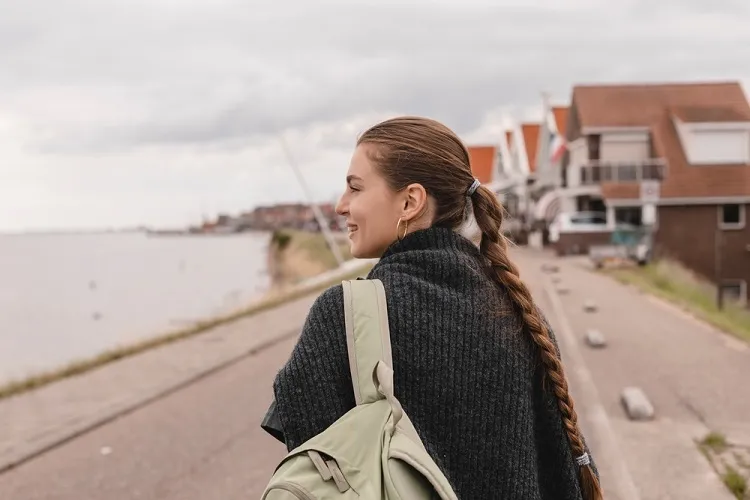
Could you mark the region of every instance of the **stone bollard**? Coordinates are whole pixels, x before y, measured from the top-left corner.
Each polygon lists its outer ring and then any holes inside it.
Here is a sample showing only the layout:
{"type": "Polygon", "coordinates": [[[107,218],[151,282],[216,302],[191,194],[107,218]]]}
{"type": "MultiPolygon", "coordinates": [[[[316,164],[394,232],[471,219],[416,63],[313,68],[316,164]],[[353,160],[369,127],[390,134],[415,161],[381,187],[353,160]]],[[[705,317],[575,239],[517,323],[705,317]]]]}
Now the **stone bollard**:
{"type": "Polygon", "coordinates": [[[585,338],[588,345],[593,348],[601,348],[606,347],[607,343],[605,338],[602,333],[598,330],[593,329],[589,329],[586,333],[585,338]]]}
{"type": "Polygon", "coordinates": [[[637,387],[632,386],[624,388],[621,394],[621,401],[629,418],[638,421],[650,420],[654,418],[654,410],[653,406],[643,391],[637,387]]]}
{"type": "Polygon", "coordinates": [[[590,313],[595,312],[599,309],[594,301],[589,299],[584,302],[583,307],[584,311],[590,313]]]}

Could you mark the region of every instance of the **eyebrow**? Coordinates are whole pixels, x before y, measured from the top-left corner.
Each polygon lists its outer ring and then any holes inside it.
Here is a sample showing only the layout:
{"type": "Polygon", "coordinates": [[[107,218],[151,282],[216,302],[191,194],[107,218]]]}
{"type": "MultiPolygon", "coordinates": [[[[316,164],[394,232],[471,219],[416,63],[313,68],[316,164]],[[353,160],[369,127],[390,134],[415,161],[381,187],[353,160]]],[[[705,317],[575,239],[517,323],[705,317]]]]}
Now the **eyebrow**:
{"type": "Polygon", "coordinates": [[[350,183],[354,180],[362,181],[363,180],[359,177],[355,175],[348,175],[346,178],[346,182],[349,183],[350,183]]]}

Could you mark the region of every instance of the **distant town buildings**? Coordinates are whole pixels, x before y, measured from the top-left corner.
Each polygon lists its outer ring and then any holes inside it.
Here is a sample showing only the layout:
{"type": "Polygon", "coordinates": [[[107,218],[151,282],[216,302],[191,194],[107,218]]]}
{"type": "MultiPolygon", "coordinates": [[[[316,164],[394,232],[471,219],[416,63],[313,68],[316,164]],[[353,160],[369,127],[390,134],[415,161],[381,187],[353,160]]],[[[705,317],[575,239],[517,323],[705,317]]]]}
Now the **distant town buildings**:
{"type": "Polygon", "coordinates": [[[746,300],[750,275],[750,226],[747,219],[750,202],[750,105],[739,82],[700,82],[620,85],[575,85],[568,106],[551,106],[544,100],[541,122],[515,124],[492,145],[470,146],[472,169],[481,181],[494,189],[510,214],[523,225],[521,242],[532,235],[541,236],[541,244],[550,244],[561,254],[587,252],[591,245],[609,243],[617,227],[644,228],[652,237],[653,253],[679,260],[694,271],[725,288],[730,287],[741,300],[746,300]]]}
{"type": "MultiPolygon", "coordinates": [[[[270,231],[282,228],[287,228],[319,232],[320,228],[311,205],[299,203],[288,203],[265,206],[260,206],[251,211],[245,212],[235,216],[227,214],[219,214],[215,220],[205,221],[200,225],[189,228],[191,233],[235,233],[249,231],[270,231]]],[[[336,231],[342,230],[342,225],[332,203],[325,203],[317,205],[329,225],[329,229],[336,231]]]]}
{"type": "MultiPolygon", "coordinates": [[[[468,145],[472,172],[483,184],[495,192],[510,215],[503,229],[520,244],[549,245],[559,254],[586,253],[592,245],[608,244],[626,228],[648,235],[650,254],[675,259],[745,301],[750,277],[750,225],[747,220],[750,203],[750,105],[739,82],[575,85],[567,105],[553,105],[543,96],[541,121],[514,123],[495,142],[468,145]]],[[[311,205],[290,203],[259,207],[235,216],[225,214],[190,231],[222,233],[288,228],[320,230],[311,205]]],[[[319,205],[332,230],[340,230],[343,226],[331,203],[319,205]]]]}

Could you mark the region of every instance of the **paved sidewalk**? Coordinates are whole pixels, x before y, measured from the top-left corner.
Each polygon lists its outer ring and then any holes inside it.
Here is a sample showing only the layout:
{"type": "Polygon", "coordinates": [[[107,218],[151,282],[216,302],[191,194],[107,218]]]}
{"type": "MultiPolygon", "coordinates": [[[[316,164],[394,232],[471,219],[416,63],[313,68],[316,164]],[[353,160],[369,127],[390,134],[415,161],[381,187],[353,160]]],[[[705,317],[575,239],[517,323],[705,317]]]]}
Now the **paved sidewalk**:
{"type": "MultiPolygon", "coordinates": [[[[312,294],[258,314],[223,325],[185,340],[159,347],[141,354],[111,363],[87,373],[0,401],[0,473],[77,436],[189,384],[272,344],[297,335],[310,307],[319,293],[312,294]]],[[[328,280],[350,273],[363,264],[359,261],[306,282],[301,287],[308,289],[328,280]]]]}
{"type": "MultiPolygon", "coordinates": [[[[559,277],[570,293],[558,294],[549,277],[544,278],[551,302],[556,303],[568,325],[575,351],[580,354],[581,365],[570,367],[569,377],[579,380],[589,379],[596,387],[598,402],[586,401],[585,412],[595,427],[607,427],[612,431],[610,439],[623,455],[625,470],[642,499],[728,499],[732,498],[695,444],[710,431],[722,432],[731,443],[750,446],[750,400],[746,386],[750,376],[750,350],[747,345],[716,330],[674,307],[590,270],[582,260],[548,260],[560,266],[559,277]],[[643,389],[655,407],[656,419],[646,422],[630,422],[621,406],[620,395],[623,387],[635,385],[643,389]],[[608,342],[608,348],[592,349],[585,345],[583,337],[589,328],[601,330],[608,342]],[[585,300],[592,300],[600,307],[598,312],[588,313],[582,308],[585,300]]],[[[623,477],[609,477],[622,486],[623,477]]]]}

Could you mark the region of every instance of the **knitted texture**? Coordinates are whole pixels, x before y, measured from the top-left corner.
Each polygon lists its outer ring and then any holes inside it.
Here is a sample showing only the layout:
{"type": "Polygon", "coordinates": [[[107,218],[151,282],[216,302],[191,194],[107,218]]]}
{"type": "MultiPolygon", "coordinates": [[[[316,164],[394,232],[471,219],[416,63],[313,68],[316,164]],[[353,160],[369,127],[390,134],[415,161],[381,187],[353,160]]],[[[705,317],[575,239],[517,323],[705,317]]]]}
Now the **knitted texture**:
{"type": "MultiPolygon", "coordinates": [[[[381,279],[386,290],[395,377],[395,392],[429,452],[462,499],[581,499],[576,464],[566,437],[556,399],[542,384],[543,373],[535,346],[515,316],[507,294],[490,279],[484,271],[484,262],[474,244],[448,228],[432,228],[415,232],[392,245],[367,277],[381,279]]],[[[274,382],[276,409],[290,450],[327,428],[355,405],[347,353],[342,287],[338,285],[326,290],[313,304],[295,348],[274,382]]]]}

